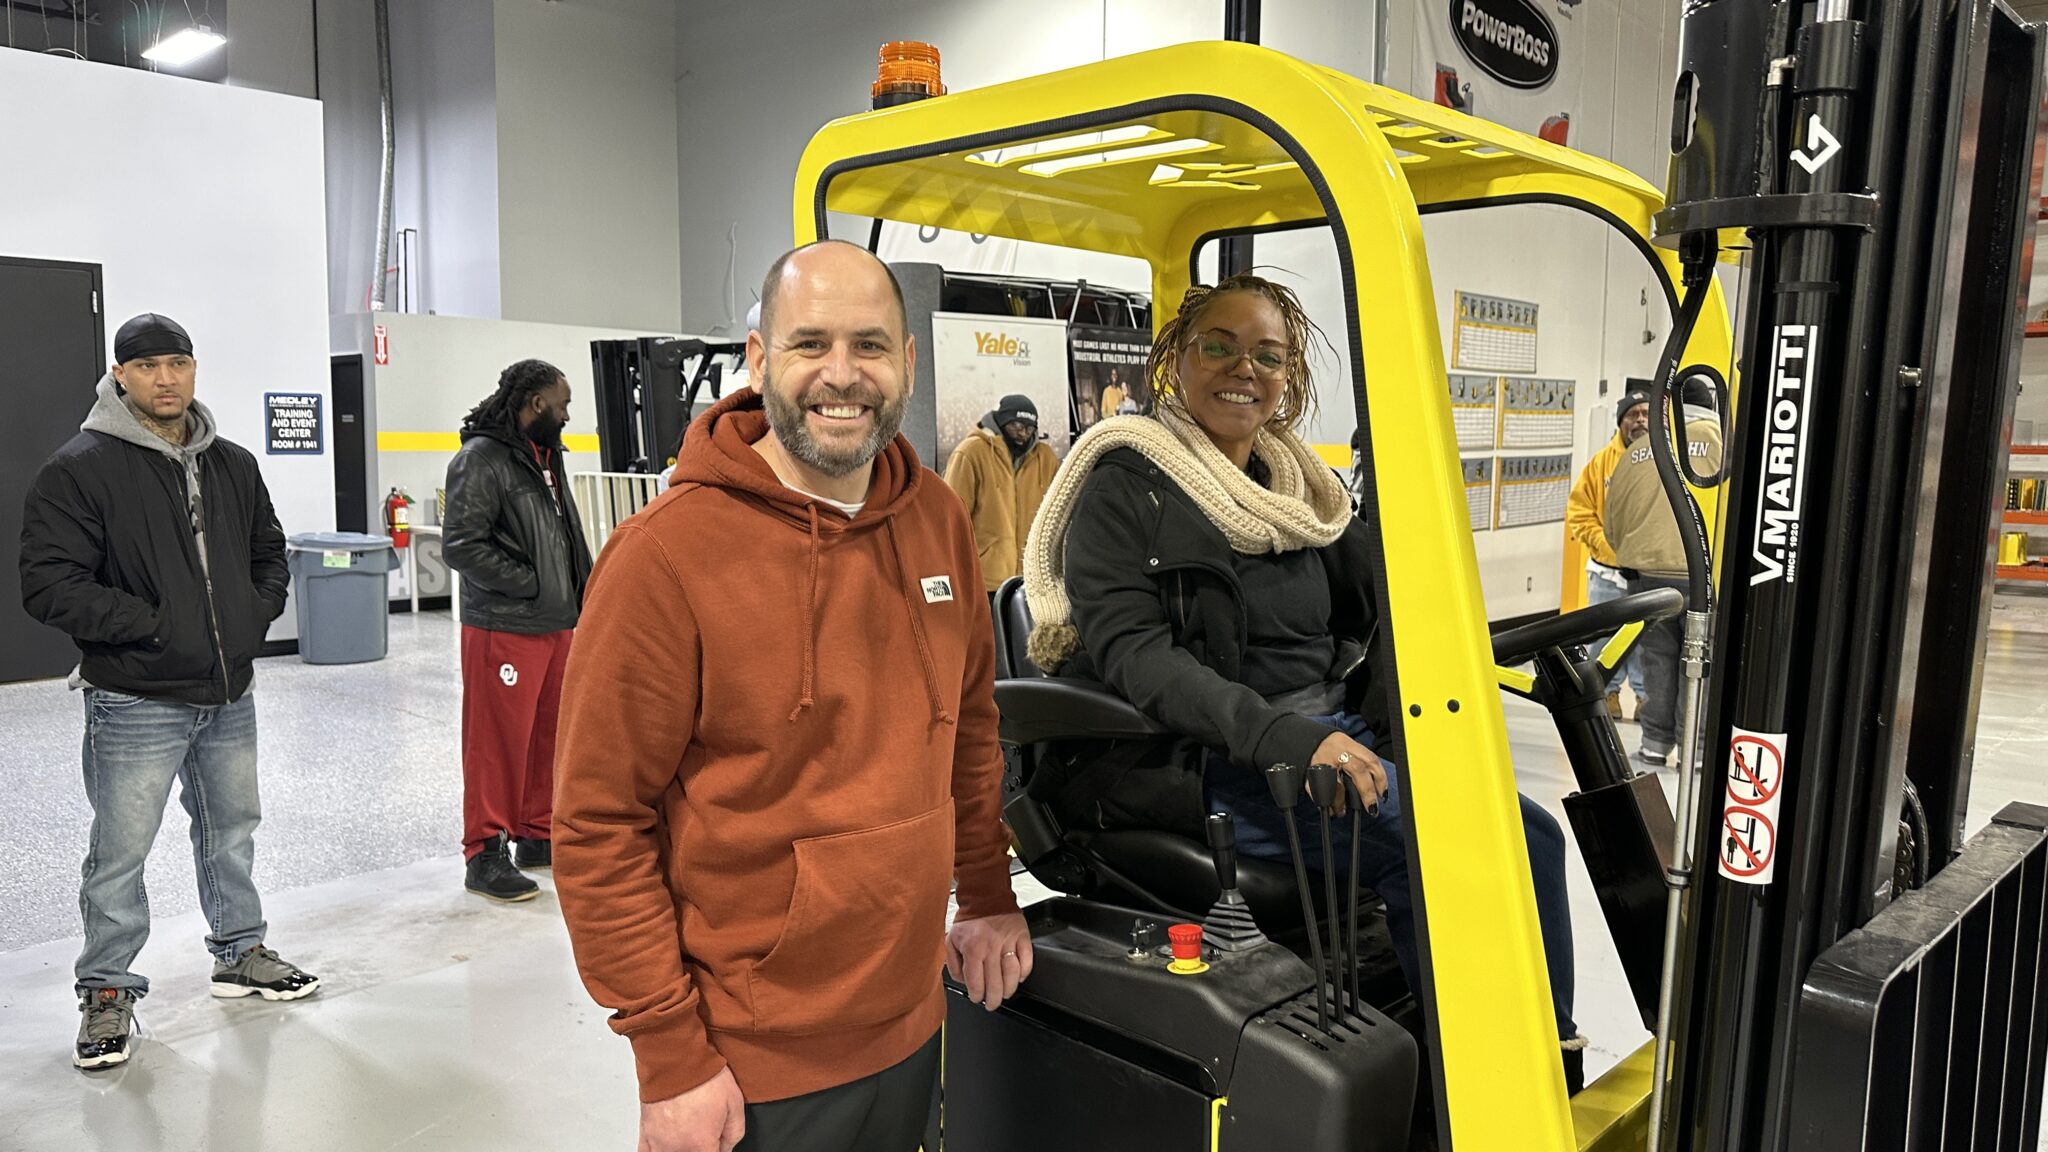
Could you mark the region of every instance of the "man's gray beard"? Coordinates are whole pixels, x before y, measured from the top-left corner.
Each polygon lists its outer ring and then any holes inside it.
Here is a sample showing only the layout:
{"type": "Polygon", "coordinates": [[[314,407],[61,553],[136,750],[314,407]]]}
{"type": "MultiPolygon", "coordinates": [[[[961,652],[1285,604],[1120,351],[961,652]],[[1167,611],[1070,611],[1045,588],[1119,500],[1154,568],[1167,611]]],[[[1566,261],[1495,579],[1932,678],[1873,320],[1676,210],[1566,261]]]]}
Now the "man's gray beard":
{"type": "Polygon", "coordinates": [[[875,407],[874,427],[850,454],[830,453],[808,433],[805,409],[784,396],[765,373],[759,387],[770,426],[784,449],[796,460],[825,475],[836,479],[848,475],[869,463],[891,443],[900,429],[907,407],[907,395],[899,397],[893,404],[885,402],[875,407]]]}

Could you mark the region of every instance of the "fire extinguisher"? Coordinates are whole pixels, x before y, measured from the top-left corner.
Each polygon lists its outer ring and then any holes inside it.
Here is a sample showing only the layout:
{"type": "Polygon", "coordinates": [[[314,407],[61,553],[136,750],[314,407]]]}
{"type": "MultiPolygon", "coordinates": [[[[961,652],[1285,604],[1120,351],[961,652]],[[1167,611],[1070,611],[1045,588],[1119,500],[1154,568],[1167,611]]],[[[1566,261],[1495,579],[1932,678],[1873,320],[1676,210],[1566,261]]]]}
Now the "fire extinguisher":
{"type": "Polygon", "coordinates": [[[384,521],[387,532],[391,537],[395,548],[408,548],[410,539],[409,508],[414,501],[400,489],[393,487],[384,503],[384,521]]]}

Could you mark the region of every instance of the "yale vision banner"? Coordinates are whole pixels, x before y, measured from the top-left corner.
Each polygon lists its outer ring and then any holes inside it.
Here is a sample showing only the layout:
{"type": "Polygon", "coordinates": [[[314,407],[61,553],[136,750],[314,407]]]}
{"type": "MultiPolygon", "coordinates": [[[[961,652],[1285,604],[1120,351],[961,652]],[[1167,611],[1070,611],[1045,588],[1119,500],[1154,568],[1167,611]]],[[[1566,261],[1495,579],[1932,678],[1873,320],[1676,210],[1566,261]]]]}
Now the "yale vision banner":
{"type": "Polygon", "coordinates": [[[1038,410],[1040,434],[1062,456],[1070,440],[1069,345],[1065,321],[959,313],[934,313],[932,319],[938,457],[930,465],[942,472],[953,451],[1005,395],[1020,394],[1030,397],[1038,410]]]}

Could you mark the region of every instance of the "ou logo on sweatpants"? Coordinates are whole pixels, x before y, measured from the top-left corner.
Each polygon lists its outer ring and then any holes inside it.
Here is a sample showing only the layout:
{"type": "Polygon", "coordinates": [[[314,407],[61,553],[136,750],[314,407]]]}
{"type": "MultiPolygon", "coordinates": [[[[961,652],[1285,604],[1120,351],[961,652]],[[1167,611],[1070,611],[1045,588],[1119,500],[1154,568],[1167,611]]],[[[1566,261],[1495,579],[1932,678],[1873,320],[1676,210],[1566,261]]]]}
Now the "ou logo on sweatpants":
{"type": "Polygon", "coordinates": [[[498,674],[501,681],[508,687],[517,685],[519,675],[518,671],[514,665],[509,662],[502,664],[498,674]]]}

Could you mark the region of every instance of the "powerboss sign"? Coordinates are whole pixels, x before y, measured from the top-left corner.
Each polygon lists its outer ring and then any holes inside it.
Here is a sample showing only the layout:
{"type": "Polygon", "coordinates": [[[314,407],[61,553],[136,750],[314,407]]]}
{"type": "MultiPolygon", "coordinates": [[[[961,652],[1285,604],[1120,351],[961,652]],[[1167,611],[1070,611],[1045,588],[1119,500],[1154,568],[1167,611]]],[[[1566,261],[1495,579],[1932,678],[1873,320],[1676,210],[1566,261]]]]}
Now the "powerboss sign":
{"type": "Polygon", "coordinates": [[[977,356],[1010,360],[1020,364],[1027,364],[1031,362],[1030,347],[1028,343],[1001,331],[991,332],[975,331],[974,336],[977,356]]]}
{"type": "Polygon", "coordinates": [[[1477,66],[1502,83],[1521,90],[1547,87],[1557,75],[1557,34],[1554,26],[1531,0],[1450,0],[1451,27],[1462,50],[1477,66]]]}
{"type": "Polygon", "coordinates": [[[1773,333],[1764,466],[1752,553],[1755,565],[1750,581],[1753,586],[1780,579],[1789,584],[1797,582],[1804,475],[1810,434],[1810,397],[1818,332],[1810,325],[1780,325],[1773,333]]]}

